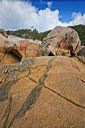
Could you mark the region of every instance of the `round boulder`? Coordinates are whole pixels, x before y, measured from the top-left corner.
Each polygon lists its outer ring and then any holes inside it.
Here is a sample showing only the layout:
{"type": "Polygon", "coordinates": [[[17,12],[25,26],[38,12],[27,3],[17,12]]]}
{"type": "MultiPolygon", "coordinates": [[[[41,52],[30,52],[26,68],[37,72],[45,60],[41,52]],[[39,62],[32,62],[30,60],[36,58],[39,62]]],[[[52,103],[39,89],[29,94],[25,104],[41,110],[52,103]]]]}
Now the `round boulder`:
{"type": "Polygon", "coordinates": [[[56,49],[60,48],[61,49],[70,50],[71,56],[75,55],[76,53],[77,55],[78,50],[80,47],[81,42],[79,38],[78,34],[74,29],[67,27],[62,27],[58,26],[56,27],[48,34],[46,38],[45,37],[43,41],[43,45],[44,45],[48,48],[49,52],[52,52],[55,56],[56,54],[56,49]]]}

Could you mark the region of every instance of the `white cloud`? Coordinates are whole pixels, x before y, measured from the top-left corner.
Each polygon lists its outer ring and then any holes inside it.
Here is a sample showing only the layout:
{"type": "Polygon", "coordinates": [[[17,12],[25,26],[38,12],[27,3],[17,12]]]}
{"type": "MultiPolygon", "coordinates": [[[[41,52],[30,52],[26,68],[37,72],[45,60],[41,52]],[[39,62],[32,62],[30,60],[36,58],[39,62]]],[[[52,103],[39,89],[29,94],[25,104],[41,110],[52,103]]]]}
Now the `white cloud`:
{"type": "Polygon", "coordinates": [[[80,24],[84,24],[85,26],[85,13],[83,14],[79,13],[81,12],[77,13],[73,12],[72,15],[73,19],[70,23],[73,25],[80,24]]]}
{"type": "Polygon", "coordinates": [[[49,7],[43,10],[39,10],[30,3],[24,2],[23,0],[23,2],[19,0],[13,0],[15,1],[9,0],[1,0],[0,3],[0,28],[8,29],[12,29],[15,30],[13,29],[28,28],[26,29],[30,28],[34,28],[33,27],[38,29],[40,31],[44,31],[52,29],[56,26],[58,25],[63,26],[75,25],[80,24],[85,24],[85,14],[77,13],[73,13],[72,15],[73,19],[72,20],[68,22],[64,22],[60,21],[60,15],[58,10],[57,9],[53,11],[49,8],[49,7]]]}
{"type": "Polygon", "coordinates": [[[48,1],[47,4],[48,8],[52,8],[51,7],[53,3],[52,1],[48,1]]]}

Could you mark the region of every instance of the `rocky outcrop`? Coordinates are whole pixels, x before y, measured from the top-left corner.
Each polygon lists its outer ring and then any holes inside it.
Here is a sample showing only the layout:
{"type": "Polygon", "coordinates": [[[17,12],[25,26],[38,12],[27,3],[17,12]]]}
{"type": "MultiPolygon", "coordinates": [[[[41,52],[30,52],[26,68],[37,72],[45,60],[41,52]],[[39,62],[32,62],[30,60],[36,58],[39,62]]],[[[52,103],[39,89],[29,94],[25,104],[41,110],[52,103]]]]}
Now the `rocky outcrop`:
{"type": "MultiPolygon", "coordinates": [[[[67,28],[62,28],[61,36],[59,33],[61,29],[60,26],[57,30],[57,36],[52,38],[53,43],[44,42],[44,45],[41,45],[41,43],[34,43],[29,40],[18,38],[13,37],[12,41],[11,38],[12,36],[7,38],[0,34],[0,128],[57,128],[84,128],[85,124],[85,67],[84,62],[81,57],[85,57],[80,55],[84,54],[81,48],[79,52],[80,41],[77,34],[74,30],[67,28]],[[72,54],[76,54],[78,52],[77,56],[71,58],[72,54]],[[59,42],[56,42],[57,38],[59,42]],[[58,34],[60,35],[58,39],[58,34]]],[[[49,39],[45,39],[50,42],[50,37],[49,39]]]]}
{"type": "Polygon", "coordinates": [[[71,57],[69,56],[71,56],[70,50],[63,49],[57,48],[56,49],[56,55],[58,56],[62,56],[60,55],[65,56],[71,57]]]}
{"type": "Polygon", "coordinates": [[[11,35],[9,35],[7,40],[10,42],[16,43],[17,42],[18,43],[20,41],[27,41],[33,43],[41,44],[41,41],[37,40],[30,39],[26,39],[15,36],[11,35]]]}
{"type": "Polygon", "coordinates": [[[8,65],[0,64],[0,128],[53,128],[84,128],[85,124],[85,66],[76,59],[77,58],[71,58],[62,56],[54,57],[42,57],[28,58],[23,58],[20,62],[16,64],[8,65]]]}
{"type": "Polygon", "coordinates": [[[14,63],[15,61],[15,63],[20,61],[23,57],[35,57],[48,55],[48,53],[47,48],[42,45],[39,43],[37,42],[39,41],[31,42],[31,40],[27,40],[19,38],[19,39],[15,37],[12,39],[12,42],[10,37],[6,38],[2,35],[0,35],[0,62],[6,64],[4,63],[10,64],[14,63]]]}
{"type": "Polygon", "coordinates": [[[80,60],[78,61],[81,61],[84,65],[85,63],[85,46],[81,46],[79,52],[78,52],[76,57],[80,60]]]}
{"type": "Polygon", "coordinates": [[[0,52],[3,52],[3,48],[5,45],[5,41],[8,39],[1,34],[0,35],[0,52]]]}
{"type": "Polygon", "coordinates": [[[24,42],[17,44],[15,44],[11,46],[10,43],[4,47],[2,48],[2,52],[0,54],[0,59],[1,57],[0,62],[6,64],[4,63],[10,64],[15,62],[15,63],[20,61],[23,57],[36,57],[48,55],[47,49],[41,45],[40,44],[30,43],[31,42],[27,43],[25,40],[24,42]]]}
{"type": "Polygon", "coordinates": [[[71,56],[75,55],[75,53],[76,55],[80,47],[80,43],[81,43],[79,38],[78,35],[78,34],[74,29],[66,27],[62,27],[58,26],[59,27],[55,27],[47,36],[43,41],[43,45],[45,45],[49,51],[50,52],[52,52],[55,56],[56,54],[56,50],[57,48],[61,49],[70,50],[70,52],[71,56]]]}
{"type": "Polygon", "coordinates": [[[0,29],[0,35],[1,33],[4,37],[8,38],[7,32],[3,29],[0,29]]]}
{"type": "Polygon", "coordinates": [[[79,56],[84,56],[85,58],[85,46],[81,46],[81,47],[78,53],[76,54],[79,56]]]}

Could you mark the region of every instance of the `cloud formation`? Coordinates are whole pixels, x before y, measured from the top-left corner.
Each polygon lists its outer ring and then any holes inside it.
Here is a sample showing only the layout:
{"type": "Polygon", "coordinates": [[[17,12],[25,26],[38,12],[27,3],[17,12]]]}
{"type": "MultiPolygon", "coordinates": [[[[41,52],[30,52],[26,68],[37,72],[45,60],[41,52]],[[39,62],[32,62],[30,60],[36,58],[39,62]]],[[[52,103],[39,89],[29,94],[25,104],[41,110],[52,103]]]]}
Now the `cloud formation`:
{"type": "Polygon", "coordinates": [[[48,8],[52,8],[51,7],[53,3],[52,1],[48,1],[47,4],[48,8]]]}
{"type": "Polygon", "coordinates": [[[53,3],[48,3],[47,2],[48,6],[47,8],[43,10],[39,10],[30,3],[18,0],[10,1],[12,0],[1,0],[0,3],[0,28],[9,29],[16,30],[14,29],[28,28],[26,29],[31,28],[37,28],[39,32],[40,31],[46,31],[52,29],[56,26],[58,25],[63,26],[75,25],[80,24],[85,24],[85,14],[77,13],[74,12],[72,15],[72,20],[68,22],[62,22],[60,19],[60,17],[59,10],[55,9],[57,10],[52,11],[50,8],[52,4],[53,3]]]}

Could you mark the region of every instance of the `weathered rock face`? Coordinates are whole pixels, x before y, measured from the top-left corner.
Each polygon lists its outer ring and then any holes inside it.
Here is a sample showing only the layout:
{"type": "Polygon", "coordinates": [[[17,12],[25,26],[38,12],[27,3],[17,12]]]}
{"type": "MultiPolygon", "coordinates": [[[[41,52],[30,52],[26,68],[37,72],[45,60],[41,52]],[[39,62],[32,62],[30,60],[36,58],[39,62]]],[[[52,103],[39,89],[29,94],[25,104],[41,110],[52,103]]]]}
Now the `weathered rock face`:
{"type": "Polygon", "coordinates": [[[25,41],[33,43],[41,44],[42,42],[38,40],[28,39],[21,38],[16,36],[10,35],[9,35],[7,40],[10,42],[17,43],[15,42],[19,43],[21,41],[25,41]]]}
{"type": "Polygon", "coordinates": [[[81,63],[75,58],[71,58],[59,56],[60,57],[38,57],[26,59],[22,59],[20,63],[10,65],[6,65],[0,64],[0,128],[53,128],[84,128],[85,126],[85,66],[81,63]]]}
{"type": "Polygon", "coordinates": [[[85,46],[81,46],[81,47],[77,55],[80,56],[84,56],[85,58],[85,46]]]}
{"type": "Polygon", "coordinates": [[[0,53],[4,52],[3,51],[3,47],[5,46],[5,41],[8,39],[1,34],[0,35],[0,53]]]}
{"type": "Polygon", "coordinates": [[[78,52],[76,57],[82,62],[83,62],[84,65],[85,63],[85,46],[81,46],[79,52],[78,52]]]}
{"type": "Polygon", "coordinates": [[[72,56],[77,53],[80,46],[80,40],[78,36],[78,34],[74,29],[65,27],[58,27],[60,26],[56,27],[46,36],[48,37],[43,40],[43,44],[47,47],[49,51],[53,53],[55,56],[56,54],[56,48],[64,49],[69,50],[70,50],[70,52],[72,56]]]}
{"type": "Polygon", "coordinates": [[[63,49],[57,48],[56,49],[56,55],[60,56],[58,55],[62,56],[60,55],[65,56],[71,57],[69,56],[71,56],[70,51],[70,50],[63,49]]]}
{"type": "Polygon", "coordinates": [[[1,49],[0,52],[3,53],[4,53],[4,49],[8,49],[7,50],[10,48],[19,50],[17,51],[20,52],[22,55],[22,57],[26,57],[27,56],[29,57],[32,56],[30,57],[37,56],[38,52],[37,54],[38,50],[40,44],[36,43],[33,43],[27,40],[22,39],[22,40],[17,41],[19,42],[13,42],[9,40],[3,36],[1,34],[0,43],[1,41],[0,48],[1,49]]]}
{"type": "Polygon", "coordinates": [[[25,57],[35,57],[44,56],[48,55],[48,52],[46,48],[41,45],[37,44],[22,42],[24,43],[20,43],[16,45],[16,44],[12,46],[9,45],[2,48],[3,49],[1,53],[0,51],[0,62],[6,64],[11,64],[15,62],[15,63],[21,61],[22,58],[25,57]]]}
{"type": "Polygon", "coordinates": [[[18,50],[22,55],[22,57],[36,57],[44,55],[47,55],[47,49],[42,46],[41,44],[29,42],[25,40],[21,41],[16,45],[18,50]]]}
{"type": "Polygon", "coordinates": [[[16,63],[20,61],[23,57],[34,57],[48,55],[48,53],[46,47],[45,47],[39,43],[30,42],[30,41],[22,39],[20,41],[20,37],[19,39],[13,38],[12,42],[13,41],[12,43],[10,40],[12,38],[8,39],[10,38],[6,38],[2,35],[0,35],[0,62],[6,64],[4,63],[9,64],[16,63]]]}
{"type": "MultiPolygon", "coordinates": [[[[0,36],[0,128],[57,128],[85,128],[85,67],[84,62],[81,57],[85,57],[81,56],[82,50],[79,51],[77,55],[78,59],[77,58],[63,57],[66,56],[70,56],[70,54],[76,54],[79,47],[80,41],[77,34],[74,30],[67,28],[62,28],[61,35],[60,34],[60,28],[57,29],[57,36],[54,29],[54,33],[52,32],[55,36],[51,39],[55,42],[46,43],[45,41],[45,46],[38,43],[34,43],[30,41],[18,38],[15,41],[15,36],[10,43],[11,36],[7,38],[1,35],[0,36]],[[65,55],[63,56],[57,56],[51,57],[56,54],[57,55],[65,55]],[[79,62],[80,59],[83,63],[79,62]],[[44,55],[46,55],[52,56],[50,57],[44,55]]],[[[46,40],[50,41],[51,37],[46,40]]]]}
{"type": "Polygon", "coordinates": [[[0,29],[0,35],[1,33],[4,37],[8,38],[8,36],[5,30],[4,29],[0,29]]]}
{"type": "Polygon", "coordinates": [[[15,54],[12,54],[12,52],[14,48],[12,48],[12,50],[8,50],[9,49],[10,45],[13,47],[14,47],[12,43],[11,44],[7,42],[7,38],[5,37],[2,34],[0,34],[0,63],[6,63],[6,64],[10,64],[10,63],[17,63],[18,62],[18,57],[17,56],[15,56],[15,54]],[[8,51],[11,51],[11,52],[8,52],[8,51]],[[7,52],[6,51],[7,51],[7,52]]]}

